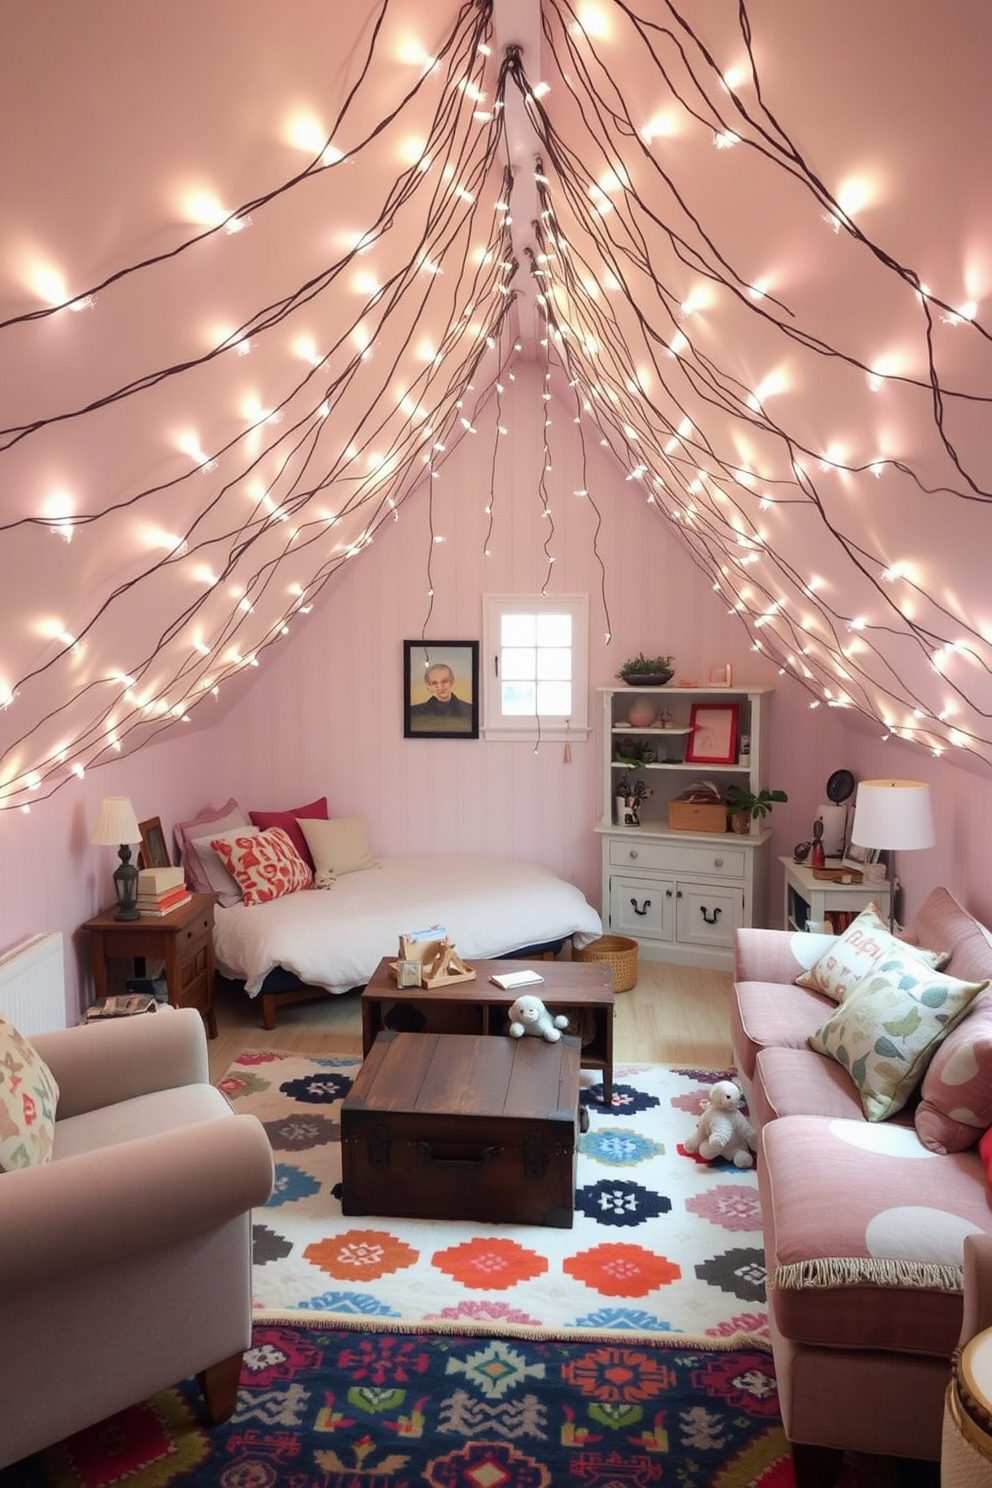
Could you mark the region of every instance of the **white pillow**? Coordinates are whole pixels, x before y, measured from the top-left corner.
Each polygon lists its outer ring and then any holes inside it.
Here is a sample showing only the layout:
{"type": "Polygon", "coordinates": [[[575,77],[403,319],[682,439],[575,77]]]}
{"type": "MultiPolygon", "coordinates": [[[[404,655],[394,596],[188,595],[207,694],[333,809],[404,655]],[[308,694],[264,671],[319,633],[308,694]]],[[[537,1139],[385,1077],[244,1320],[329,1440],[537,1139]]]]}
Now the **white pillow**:
{"type": "Polygon", "coordinates": [[[379,867],[368,846],[363,818],[358,815],[347,818],[327,820],[296,818],[314,861],[316,878],[325,882],[338,876],[379,867]]]}
{"type": "Polygon", "coordinates": [[[213,832],[208,836],[191,840],[211,890],[220,896],[218,901],[224,908],[242,902],[242,891],[236,880],[229,872],[223,860],[211,844],[218,839],[232,843],[238,838],[258,835],[261,829],[253,826],[241,826],[219,833],[213,832]]]}

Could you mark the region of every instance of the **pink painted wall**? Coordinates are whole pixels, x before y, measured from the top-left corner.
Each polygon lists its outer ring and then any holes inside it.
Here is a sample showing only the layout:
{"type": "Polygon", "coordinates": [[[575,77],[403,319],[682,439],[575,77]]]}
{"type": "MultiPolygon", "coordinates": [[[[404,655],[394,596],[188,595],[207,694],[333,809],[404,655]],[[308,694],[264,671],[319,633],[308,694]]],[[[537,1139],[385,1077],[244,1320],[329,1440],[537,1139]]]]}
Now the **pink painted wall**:
{"type": "MultiPolygon", "coordinates": [[[[420,637],[481,637],[481,596],[487,592],[535,592],[545,580],[547,526],[537,492],[542,463],[543,409],[535,372],[524,370],[508,393],[502,417],[510,436],[500,441],[491,558],[484,557],[494,410],[488,409],[433,482],[434,512],[434,610],[427,623],[428,505],[422,490],[375,543],[358,557],[283,645],[268,652],[250,690],[212,727],[175,726],[168,740],[87,776],[31,810],[0,816],[0,949],[41,929],[62,929],[67,939],[67,1013],[74,1018],[89,985],[86,944],[77,927],[110,900],[114,851],[89,846],[89,832],[104,794],[130,794],[139,819],[158,814],[170,835],[173,822],[234,795],[248,808],[283,808],[327,792],[333,814],[363,814],[376,852],[485,852],[545,861],[578,884],[594,903],[599,903],[598,840],[591,831],[600,809],[599,698],[591,700],[592,733],[564,763],[562,745],[402,739],[402,639],[420,637]]],[[[932,781],[939,846],[899,858],[908,915],[934,883],[945,882],[978,914],[992,921],[992,894],[986,886],[984,822],[992,811],[992,782],[897,743],[883,744],[827,708],[810,709],[808,696],[751,650],[748,637],[708,586],[637,485],[626,481],[596,447],[583,474],[568,412],[553,405],[550,508],[571,507],[551,539],[553,591],[590,593],[591,687],[610,682],[623,657],[639,650],[673,652],[679,675],[705,678],[712,661],[732,661],[736,679],[775,684],[770,782],[789,791],[791,801],[775,810],[773,856],[806,837],[830,772],[843,765],[860,778],[890,774],[932,781]],[[573,491],[586,485],[604,514],[599,540],[613,640],[609,646],[593,539],[595,511],[573,491]]],[[[769,895],[773,920],[780,912],[781,874],[774,856],[769,895]]]]}

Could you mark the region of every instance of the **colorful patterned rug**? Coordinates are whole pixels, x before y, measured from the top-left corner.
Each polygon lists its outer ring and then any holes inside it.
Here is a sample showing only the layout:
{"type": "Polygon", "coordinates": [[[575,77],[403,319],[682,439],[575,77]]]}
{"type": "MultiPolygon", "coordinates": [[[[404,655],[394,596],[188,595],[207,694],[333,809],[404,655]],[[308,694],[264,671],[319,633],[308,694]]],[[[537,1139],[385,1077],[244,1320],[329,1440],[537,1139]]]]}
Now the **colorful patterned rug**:
{"type": "MultiPolygon", "coordinates": [[[[256,1323],[233,1420],[212,1429],[204,1427],[196,1383],[187,1381],[0,1473],[0,1488],[414,1488],[556,1488],[571,1483],[591,1488],[795,1488],[787,1444],[781,1430],[771,1356],[760,1347],[717,1346],[701,1351],[671,1339],[648,1341],[574,1336],[570,1341],[454,1333],[364,1332],[297,1315],[280,1323],[256,1323]]],[[[837,1488],[894,1488],[900,1481],[888,1463],[847,1458],[837,1488]]]]}
{"type": "Polygon", "coordinates": [[[219,1084],[238,1110],[255,1112],[264,1123],[276,1155],[276,1189],[267,1209],[256,1214],[253,1284],[259,1313],[306,1310],[364,1319],[372,1327],[410,1321],[493,1332],[679,1334],[690,1340],[752,1340],[767,1336],[762,1240],[756,1174],[721,1161],[710,1164],[684,1151],[710,1086],[726,1072],[626,1064],[615,1069],[612,1107],[603,1109],[599,1074],[583,1070],[581,1101],[589,1115],[589,1130],[580,1135],[574,1228],[343,1216],[335,1190],[341,1179],[340,1109],[361,1061],[265,1053],[242,1054],[219,1084]]]}

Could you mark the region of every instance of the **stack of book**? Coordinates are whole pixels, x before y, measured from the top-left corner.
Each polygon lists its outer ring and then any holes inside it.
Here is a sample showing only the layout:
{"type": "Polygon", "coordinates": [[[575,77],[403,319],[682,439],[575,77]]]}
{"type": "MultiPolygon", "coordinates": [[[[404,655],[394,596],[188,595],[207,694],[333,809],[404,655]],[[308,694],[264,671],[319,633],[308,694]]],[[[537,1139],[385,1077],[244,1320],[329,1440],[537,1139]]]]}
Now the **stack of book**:
{"type": "Polygon", "coordinates": [[[137,897],[137,907],[141,915],[164,916],[190,901],[192,896],[185,884],[184,869],[180,866],[145,869],[139,870],[137,897]]]}

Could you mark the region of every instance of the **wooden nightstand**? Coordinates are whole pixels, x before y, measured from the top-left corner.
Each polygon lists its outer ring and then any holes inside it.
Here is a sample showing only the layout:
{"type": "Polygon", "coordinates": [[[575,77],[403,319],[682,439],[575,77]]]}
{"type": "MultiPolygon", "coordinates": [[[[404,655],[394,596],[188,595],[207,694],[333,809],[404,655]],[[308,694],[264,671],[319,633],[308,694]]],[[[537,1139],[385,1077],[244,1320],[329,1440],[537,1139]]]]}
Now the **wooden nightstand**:
{"type": "Polygon", "coordinates": [[[116,920],[114,909],[108,909],[89,920],[82,928],[89,932],[95,994],[98,999],[106,996],[108,990],[107,963],[115,959],[143,958],[164,961],[169,1004],[175,1007],[195,1007],[203,1016],[210,1039],[218,1035],[213,1005],[214,967],[212,934],[215,895],[196,893],[189,902],[162,918],[148,916],[129,921],[116,920]]]}

